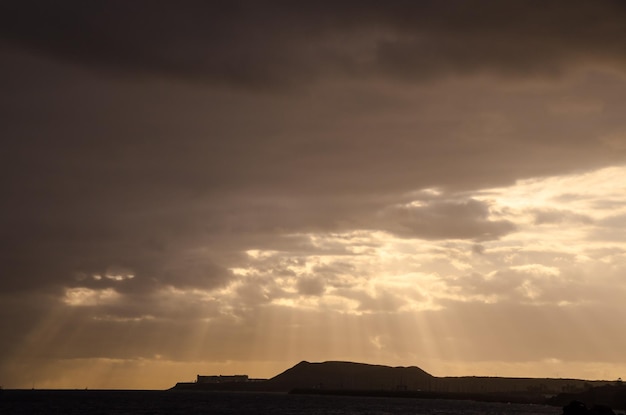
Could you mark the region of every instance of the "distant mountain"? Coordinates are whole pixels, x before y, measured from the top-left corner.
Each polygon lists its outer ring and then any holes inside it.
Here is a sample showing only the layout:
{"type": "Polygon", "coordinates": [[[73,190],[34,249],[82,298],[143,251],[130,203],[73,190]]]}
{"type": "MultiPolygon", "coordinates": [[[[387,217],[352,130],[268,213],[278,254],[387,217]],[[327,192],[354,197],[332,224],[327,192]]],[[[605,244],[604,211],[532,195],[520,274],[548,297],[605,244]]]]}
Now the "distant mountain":
{"type": "Polygon", "coordinates": [[[396,367],[337,361],[314,363],[303,361],[268,380],[252,380],[244,382],[222,382],[214,383],[196,382],[178,383],[173,389],[180,390],[211,390],[266,391],[287,392],[296,389],[315,391],[366,391],[419,392],[423,395],[427,392],[449,395],[486,394],[512,394],[530,396],[534,399],[565,393],[580,393],[593,387],[597,387],[613,383],[608,381],[588,381],[576,379],[522,378],[478,377],[474,376],[458,377],[435,377],[416,366],[406,367],[396,367]]]}
{"type": "Polygon", "coordinates": [[[334,361],[315,363],[303,361],[267,381],[267,385],[272,389],[290,390],[295,388],[326,389],[377,390],[413,390],[426,389],[434,377],[418,367],[395,367],[348,362],[334,361]]]}

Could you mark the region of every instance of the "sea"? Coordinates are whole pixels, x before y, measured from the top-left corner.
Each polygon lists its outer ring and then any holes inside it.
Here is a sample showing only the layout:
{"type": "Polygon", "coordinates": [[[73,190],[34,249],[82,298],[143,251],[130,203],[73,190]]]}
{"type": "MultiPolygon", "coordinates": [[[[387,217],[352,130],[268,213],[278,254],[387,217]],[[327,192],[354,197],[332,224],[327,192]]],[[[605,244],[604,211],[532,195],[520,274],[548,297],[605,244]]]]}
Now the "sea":
{"type": "Polygon", "coordinates": [[[338,396],[294,395],[279,393],[170,391],[73,390],[1,390],[0,395],[0,415],[40,414],[53,415],[76,415],[80,414],[99,415],[201,415],[343,415],[446,415],[477,414],[558,415],[562,413],[562,408],[538,405],[494,403],[454,400],[338,396]]]}

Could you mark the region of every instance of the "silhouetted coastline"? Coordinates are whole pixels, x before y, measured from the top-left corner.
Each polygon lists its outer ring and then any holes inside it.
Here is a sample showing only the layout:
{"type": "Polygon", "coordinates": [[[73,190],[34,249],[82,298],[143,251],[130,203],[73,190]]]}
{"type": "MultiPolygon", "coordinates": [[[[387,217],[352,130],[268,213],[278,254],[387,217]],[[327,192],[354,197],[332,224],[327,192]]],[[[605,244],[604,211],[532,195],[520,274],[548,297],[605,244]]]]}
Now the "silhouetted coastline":
{"type": "MultiPolygon", "coordinates": [[[[178,383],[172,390],[275,392],[308,395],[385,397],[427,399],[469,400],[485,402],[503,402],[564,406],[573,401],[579,401],[590,407],[602,405],[620,409],[626,408],[626,389],[622,384],[611,381],[592,381],[576,379],[481,377],[436,377],[415,366],[409,367],[393,367],[350,362],[330,362],[312,363],[303,361],[270,379],[264,380],[248,380],[242,376],[232,378],[240,381],[227,381],[230,377],[223,377],[226,381],[220,382],[220,377],[213,377],[214,383],[192,382],[178,383]]],[[[199,375],[198,380],[206,378],[199,375]]]]}

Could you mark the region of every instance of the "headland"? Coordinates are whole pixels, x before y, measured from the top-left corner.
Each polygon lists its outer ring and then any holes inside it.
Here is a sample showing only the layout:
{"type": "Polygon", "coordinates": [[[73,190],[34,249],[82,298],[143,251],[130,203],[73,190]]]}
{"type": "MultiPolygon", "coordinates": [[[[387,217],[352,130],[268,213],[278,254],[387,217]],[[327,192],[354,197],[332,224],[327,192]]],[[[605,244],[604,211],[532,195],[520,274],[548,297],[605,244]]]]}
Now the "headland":
{"type": "Polygon", "coordinates": [[[326,395],[385,396],[428,399],[459,399],[483,401],[546,404],[562,406],[573,400],[581,401],[590,406],[599,404],[608,405],[615,408],[626,408],[626,387],[620,381],[594,381],[564,378],[488,377],[475,376],[455,377],[436,377],[416,366],[404,367],[396,367],[349,362],[334,361],[315,363],[303,361],[270,379],[252,379],[245,375],[216,375],[208,376],[198,375],[195,382],[182,382],[175,385],[171,390],[276,392],[326,395]]]}

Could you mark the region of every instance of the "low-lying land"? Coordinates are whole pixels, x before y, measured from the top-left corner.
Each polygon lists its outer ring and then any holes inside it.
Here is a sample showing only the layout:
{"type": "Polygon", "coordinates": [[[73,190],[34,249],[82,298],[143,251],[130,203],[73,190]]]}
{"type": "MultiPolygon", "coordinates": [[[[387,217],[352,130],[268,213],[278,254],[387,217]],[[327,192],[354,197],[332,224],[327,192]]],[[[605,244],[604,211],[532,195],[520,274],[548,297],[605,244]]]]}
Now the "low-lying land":
{"type": "Polygon", "coordinates": [[[603,404],[618,408],[626,408],[626,387],[619,381],[592,381],[575,379],[479,377],[474,376],[462,377],[436,377],[415,366],[407,367],[394,367],[348,362],[332,362],[312,363],[304,361],[270,379],[249,379],[246,375],[230,376],[198,376],[197,382],[177,383],[173,390],[285,392],[304,394],[366,396],[386,396],[427,399],[463,399],[483,401],[549,404],[562,406],[573,400],[578,400],[589,405],[603,404]]]}

